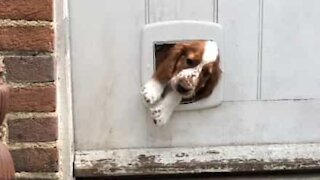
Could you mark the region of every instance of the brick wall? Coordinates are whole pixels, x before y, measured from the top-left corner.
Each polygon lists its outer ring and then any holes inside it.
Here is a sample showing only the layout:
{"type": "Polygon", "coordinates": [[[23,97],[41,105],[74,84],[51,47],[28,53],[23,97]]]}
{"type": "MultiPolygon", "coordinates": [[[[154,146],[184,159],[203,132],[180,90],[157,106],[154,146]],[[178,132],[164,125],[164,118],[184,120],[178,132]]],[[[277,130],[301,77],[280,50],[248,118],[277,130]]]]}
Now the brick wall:
{"type": "Polygon", "coordinates": [[[0,0],[0,62],[4,67],[6,81],[10,86],[10,111],[2,128],[1,127],[0,139],[10,148],[15,164],[17,179],[58,179],[59,175],[57,142],[58,134],[58,124],[56,113],[56,90],[53,51],[54,53],[53,8],[53,0],[0,0]]]}

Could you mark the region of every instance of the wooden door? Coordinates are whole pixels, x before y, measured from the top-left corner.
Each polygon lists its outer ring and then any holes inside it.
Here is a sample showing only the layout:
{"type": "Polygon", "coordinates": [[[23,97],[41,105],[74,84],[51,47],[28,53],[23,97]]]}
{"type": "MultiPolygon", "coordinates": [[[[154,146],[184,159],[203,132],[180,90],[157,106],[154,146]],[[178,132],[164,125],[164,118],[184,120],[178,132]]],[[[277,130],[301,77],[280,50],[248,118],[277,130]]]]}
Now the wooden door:
{"type": "Polygon", "coordinates": [[[320,126],[320,56],[320,26],[318,22],[320,1],[315,0],[170,0],[70,0],[71,22],[71,45],[75,138],[75,151],[94,150],[102,150],[123,148],[215,146],[220,145],[318,142],[320,138],[319,130],[320,126]],[[160,128],[155,127],[147,115],[139,94],[140,88],[140,60],[141,30],[145,24],[170,20],[199,20],[220,23],[224,29],[225,54],[224,59],[224,101],[222,105],[215,108],[197,111],[184,111],[174,113],[171,121],[166,127],[160,128]]]}

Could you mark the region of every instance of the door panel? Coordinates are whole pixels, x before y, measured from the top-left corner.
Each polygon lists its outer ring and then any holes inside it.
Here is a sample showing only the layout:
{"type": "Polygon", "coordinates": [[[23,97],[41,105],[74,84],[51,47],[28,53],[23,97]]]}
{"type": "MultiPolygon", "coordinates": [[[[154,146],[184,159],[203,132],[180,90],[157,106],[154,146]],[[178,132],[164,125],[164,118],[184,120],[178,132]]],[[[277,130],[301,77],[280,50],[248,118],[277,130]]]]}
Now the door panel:
{"type": "Polygon", "coordinates": [[[78,149],[102,149],[118,147],[128,147],[143,143],[145,138],[145,109],[141,103],[139,92],[140,88],[140,37],[141,29],[145,22],[145,0],[106,0],[102,1],[98,0],[71,0],[71,35],[72,61],[73,89],[76,147],[78,149]]]}
{"type": "Polygon", "coordinates": [[[222,25],[224,29],[224,39],[225,43],[224,52],[225,52],[223,61],[225,66],[224,69],[225,70],[224,77],[225,77],[224,100],[228,101],[243,100],[257,100],[257,87],[258,65],[258,54],[259,48],[258,44],[259,30],[259,0],[220,0],[218,4],[218,20],[222,25]]]}
{"type": "Polygon", "coordinates": [[[181,112],[175,113],[171,121],[166,128],[152,128],[154,133],[153,140],[149,145],[155,147],[161,147],[184,146],[190,147],[197,146],[220,145],[251,144],[280,143],[291,143],[318,142],[320,139],[319,133],[320,123],[319,119],[320,105],[320,101],[249,101],[245,102],[224,102],[220,107],[209,110],[204,110],[193,112],[181,112]]]}
{"type": "Polygon", "coordinates": [[[263,30],[262,73],[262,99],[297,99],[320,98],[320,53],[319,49],[320,45],[320,25],[319,21],[320,13],[319,9],[320,1],[316,0],[309,0],[305,1],[301,0],[264,0],[263,17],[263,30]]]}

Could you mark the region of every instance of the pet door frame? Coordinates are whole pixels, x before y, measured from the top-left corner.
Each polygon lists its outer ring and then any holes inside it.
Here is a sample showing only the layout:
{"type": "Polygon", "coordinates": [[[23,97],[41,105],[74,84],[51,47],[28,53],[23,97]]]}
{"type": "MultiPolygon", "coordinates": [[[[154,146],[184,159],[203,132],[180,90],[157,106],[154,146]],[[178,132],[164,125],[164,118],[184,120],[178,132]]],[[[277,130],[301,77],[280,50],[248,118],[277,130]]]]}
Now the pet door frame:
{"type": "MultiPolygon", "coordinates": [[[[220,67],[223,71],[224,52],[223,33],[223,29],[221,25],[216,23],[203,21],[185,20],[181,20],[179,21],[171,21],[159,22],[145,25],[142,31],[142,40],[141,63],[141,86],[147,82],[152,76],[154,72],[155,68],[155,45],[160,44],[179,42],[187,41],[200,40],[206,40],[215,41],[218,45],[219,51],[219,55],[221,60],[220,67]]],[[[198,110],[217,107],[222,103],[223,99],[223,85],[224,77],[223,72],[217,85],[210,96],[195,102],[184,104],[180,104],[175,110],[181,111],[194,110],[198,110]]]]}

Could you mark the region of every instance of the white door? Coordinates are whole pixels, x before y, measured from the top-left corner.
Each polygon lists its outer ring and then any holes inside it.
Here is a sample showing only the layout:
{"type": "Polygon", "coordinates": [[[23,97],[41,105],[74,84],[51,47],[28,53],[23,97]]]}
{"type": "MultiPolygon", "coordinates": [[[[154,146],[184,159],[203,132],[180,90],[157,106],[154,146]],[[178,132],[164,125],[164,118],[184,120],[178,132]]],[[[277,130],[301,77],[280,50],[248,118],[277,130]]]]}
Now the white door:
{"type": "Polygon", "coordinates": [[[320,26],[318,22],[320,1],[312,0],[218,0],[164,0],[70,0],[71,14],[71,40],[74,116],[76,150],[102,150],[120,148],[153,147],[186,147],[214,145],[282,143],[319,142],[320,116],[320,85],[320,26]],[[224,58],[224,101],[221,106],[204,110],[175,112],[170,123],[164,128],[155,127],[148,117],[147,112],[141,101],[140,92],[140,74],[141,30],[145,24],[162,21],[187,20],[218,21],[224,28],[225,53],[224,58]]]}

